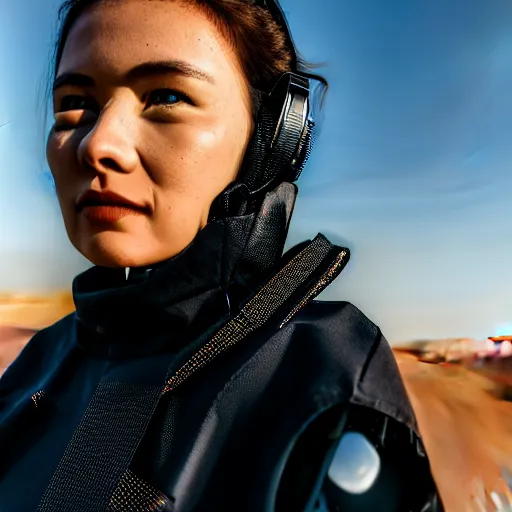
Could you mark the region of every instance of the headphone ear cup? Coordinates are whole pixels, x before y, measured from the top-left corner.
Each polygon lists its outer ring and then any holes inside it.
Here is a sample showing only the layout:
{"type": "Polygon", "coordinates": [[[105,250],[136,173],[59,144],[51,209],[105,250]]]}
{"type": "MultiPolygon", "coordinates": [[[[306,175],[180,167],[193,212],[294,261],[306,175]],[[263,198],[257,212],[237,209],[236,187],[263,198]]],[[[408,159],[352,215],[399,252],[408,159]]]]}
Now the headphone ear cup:
{"type": "Polygon", "coordinates": [[[273,177],[269,175],[266,164],[271,148],[271,142],[277,127],[278,118],[268,106],[269,99],[265,100],[260,108],[255,125],[253,134],[248,145],[242,166],[242,171],[239,180],[245,183],[250,191],[256,191],[266,184],[273,177]]]}
{"type": "Polygon", "coordinates": [[[265,98],[260,108],[254,132],[246,152],[241,174],[239,180],[243,181],[252,193],[257,193],[266,190],[271,186],[285,181],[292,182],[297,179],[311,150],[312,136],[312,123],[309,119],[309,83],[308,79],[293,73],[286,73],[281,78],[270,95],[265,98]]]}
{"type": "Polygon", "coordinates": [[[316,128],[315,124],[312,120],[308,119],[298,148],[296,160],[292,163],[293,177],[290,181],[298,180],[309,158],[315,142],[316,128]]]}

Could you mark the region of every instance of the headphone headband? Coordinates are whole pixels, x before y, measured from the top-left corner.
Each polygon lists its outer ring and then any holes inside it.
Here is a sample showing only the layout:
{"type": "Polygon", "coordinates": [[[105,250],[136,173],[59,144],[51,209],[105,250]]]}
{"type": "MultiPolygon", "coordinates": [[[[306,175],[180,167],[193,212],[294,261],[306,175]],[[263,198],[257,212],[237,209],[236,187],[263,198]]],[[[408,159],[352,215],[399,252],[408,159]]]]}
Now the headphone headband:
{"type": "Polygon", "coordinates": [[[296,71],[297,69],[298,61],[296,48],[292,38],[290,29],[283,11],[278,1],[279,0],[256,0],[254,5],[258,5],[267,9],[281,29],[284,33],[288,41],[288,45],[292,52],[292,70],[296,71]]]}

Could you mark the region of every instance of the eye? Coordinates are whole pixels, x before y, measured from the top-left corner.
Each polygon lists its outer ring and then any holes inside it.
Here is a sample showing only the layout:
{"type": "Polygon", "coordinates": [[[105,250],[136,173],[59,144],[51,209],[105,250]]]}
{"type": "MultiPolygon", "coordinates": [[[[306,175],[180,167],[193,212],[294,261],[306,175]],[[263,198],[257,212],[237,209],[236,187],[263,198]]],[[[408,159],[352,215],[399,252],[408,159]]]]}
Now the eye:
{"type": "Polygon", "coordinates": [[[100,110],[97,105],[92,99],[85,96],[73,95],[69,95],[63,97],[60,103],[59,111],[64,112],[78,110],[90,110],[96,113],[100,110]]]}
{"type": "Polygon", "coordinates": [[[147,95],[147,101],[146,99],[147,106],[159,106],[157,105],[171,106],[181,102],[189,100],[182,94],[170,89],[159,89],[153,91],[147,95]]]}

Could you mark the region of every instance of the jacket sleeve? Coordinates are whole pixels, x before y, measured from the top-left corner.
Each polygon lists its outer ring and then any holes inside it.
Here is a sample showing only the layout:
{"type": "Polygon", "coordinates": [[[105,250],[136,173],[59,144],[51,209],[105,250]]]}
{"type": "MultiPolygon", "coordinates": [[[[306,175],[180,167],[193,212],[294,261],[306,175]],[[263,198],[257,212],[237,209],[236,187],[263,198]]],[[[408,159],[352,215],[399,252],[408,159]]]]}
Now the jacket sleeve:
{"type": "Polygon", "coordinates": [[[403,383],[394,355],[388,342],[379,330],[374,343],[360,374],[353,397],[353,403],[377,410],[391,417],[404,424],[418,434],[417,422],[403,383]]]}

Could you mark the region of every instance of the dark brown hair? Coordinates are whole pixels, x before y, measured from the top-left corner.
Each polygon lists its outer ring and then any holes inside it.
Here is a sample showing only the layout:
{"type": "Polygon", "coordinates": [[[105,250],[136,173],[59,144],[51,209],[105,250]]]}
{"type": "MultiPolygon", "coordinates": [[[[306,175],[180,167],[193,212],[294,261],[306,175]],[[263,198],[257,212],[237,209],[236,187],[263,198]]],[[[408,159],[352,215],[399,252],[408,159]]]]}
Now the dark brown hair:
{"type": "MultiPolygon", "coordinates": [[[[251,90],[252,105],[255,116],[258,112],[262,95],[269,93],[281,75],[289,71],[301,71],[306,73],[312,68],[298,55],[296,69],[293,69],[294,55],[290,42],[283,31],[266,8],[256,5],[250,0],[171,0],[182,2],[196,7],[202,10],[218,28],[235,50],[251,90]]],[[[87,8],[99,3],[124,0],[65,0],[59,11],[61,25],[55,50],[53,75],[54,77],[60,62],[66,40],[74,23],[87,8]]],[[[321,85],[321,95],[323,99],[328,83],[319,75],[312,75],[321,85]]]]}

